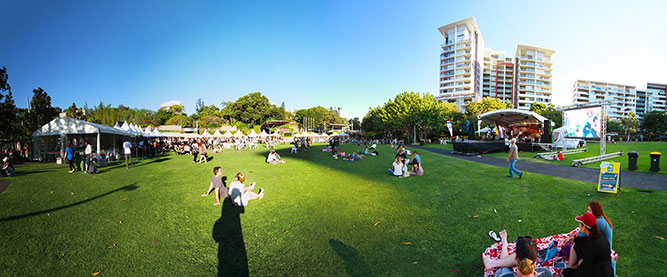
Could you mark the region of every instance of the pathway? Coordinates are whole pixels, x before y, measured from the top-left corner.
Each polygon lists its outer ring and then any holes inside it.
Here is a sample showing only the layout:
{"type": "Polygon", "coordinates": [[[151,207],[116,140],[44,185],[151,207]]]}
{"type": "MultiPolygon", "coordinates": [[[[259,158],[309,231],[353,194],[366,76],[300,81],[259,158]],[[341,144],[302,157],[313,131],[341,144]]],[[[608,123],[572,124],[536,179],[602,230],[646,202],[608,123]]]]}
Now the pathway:
{"type": "MultiPolygon", "coordinates": [[[[528,172],[574,180],[594,183],[598,183],[599,173],[599,169],[572,167],[549,164],[545,163],[531,162],[524,159],[517,162],[517,169],[528,172]]],[[[631,172],[623,171],[621,174],[621,187],[630,187],[644,189],[663,190],[667,190],[667,174],[636,172],[631,172]]],[[[427,147],[415,146],[409,146],[415,148],[465,160],[495,166],[508,168],[508,165],[505,159],[485,156],[478,157],[453,154],[448,150],[427,147]]]]}

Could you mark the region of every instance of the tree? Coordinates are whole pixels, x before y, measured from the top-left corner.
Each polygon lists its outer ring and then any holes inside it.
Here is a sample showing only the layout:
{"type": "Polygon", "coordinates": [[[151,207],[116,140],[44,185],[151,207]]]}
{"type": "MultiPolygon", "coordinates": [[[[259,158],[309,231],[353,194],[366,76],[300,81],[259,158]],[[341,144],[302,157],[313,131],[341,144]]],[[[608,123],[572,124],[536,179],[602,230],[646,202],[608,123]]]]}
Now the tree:
{"type": "Polygon", "coordinates": [[[200,98],[199,97],[196,101],[195,108],[195,113],[197,116],[201,116],[203,109],[205,106],[205,105],[204,101],[200,98]]]}
{"type": "Polygon", "coordinates": [[[42,88],[38,87],[38,88],[33,90],[33,96],[30,103],[30,111],[28,117],[28,130],[34,131],[58,116],[62,109],[55,107],[51,107],[51,98],[42,88]]]}
{"type": "Polygon", "coordinates": [[[285,114],[284,109],[271,104],[268,98],[264,96],[259,92],[254,92],[241,97],[234,102],[224,103],[224,115],[229,117],[231,121],[237,120],[252,125],[258,125],[263,123],[268,120],[280,120],[284,118],[285,114]]]}
{"type": "Polygon", "coordinates": [[[284,110],[286,110],[285,106],[285,102],[283,100],[280,107],[284,110]]]}
{"type": "Polygon", "coordinates": [[[631,135],[637,132],[638,122],[637,118],[634,112],[630,112],[627,117],[621,119],[622,124],[625,129],[627,135],[631,135]]]}
{"type": "Polygon", "coordinates": [[[349,120],[348,123],[352,125],[352,129],[355,130],[360,130],[361,128],[361,123],[359,118],[358,117],[354,117],[354,118],[349,120]]]}
{"type": "Polygon", "coordinates": [[[543,109],[536,113],[540,114],[554,123],[554,128],[552,129],[560,128],[562,125],[562,111],[557,110],[555,106],[552,104],[550,104],[543,109]]]}
{"type": "Polygon", "coordinates": [[[297,110],[294,116],[295,121],[298,123],[301,128],[303,128],[304,118],[309,118],[308,123],[310,127],[315,127],[319,128],[328,126],[328,125],[333,123],[338,124],[342,124],[346,122],[343,118],[339,117],[337,112],[331,109],[327,109],[320,106],[305,109],[297,110]]]}
{"type": "Polygon", "coordinates": [[[75,103],[72,103],[72,104],[69,108],[65,110],[66,115],[69,117],[81,120],[86,120],[86,118],[84,110],[80,109],[78,109],[75,103]]]}
{"type": "MultiPolygon", "coordinates": [[[[8,76],[7,71],[5,67],[2,67],[2,69],[0,69],[0,91],[7,91],[11,92],[11,88],[8,82],[8,76]]],[[[2,94],[0,94],[0,100],[2,100],[2,94]]]]}
{"type": "Polygon", "coordinates": [[[608,116],[607,118],[607,132],[608,134],[611,133],[623,134],[623,126],[621,122],[617,121],[614,120],[614,121],[608,119],[608,116]]]}
{"type": "MultiPolygon", "coordinates": [[[[545,104],[536,102],[533,102],[528,110],[534,112],[541,115],[542,113],[547,107],[545,104]]],[[[550,105],[552,105],[551,103],[550,105]]]]}
{"type": "Polygon", "coordinates": [[[650,138],[658,137],[663,135],[667,135],[667,113],[653,110],[646,113],[641,121],[640,126],[641,130],[645,131],[650,138]]]}
{"type": "Polygon", "coordinates": [[[168,125],[178,125],[182,127],[185,127],[192,126],[192,120],[186,116],[182,114],[177,114],[168,119],[165,124],[168,125]]]}
{"type": "Polygon", "coordinates": [[[493,98],[486,97],[479,102],[468,102],[468,106],[466,107],[465,114],[468,116],[473,116],[475,117],[486,112],[501,109],[505,109],[512,108],[512,104],[509,102],[503,102],[502,100],[493,98]]]}
{"type": "Polygon", "coordinates": [[[12,95],[11,88],[8,82],[8,76],[5,66],[0,71],[0,91],[8,91],[8,94],[5,96],[0,93],[0,101],[4,98],[4,102],[0,103],[0,125],[0,138],[5,139],[12,139],[19,135],[16,128],[18,124],[17,119],[17,111],[14,100],[12,95]]]}

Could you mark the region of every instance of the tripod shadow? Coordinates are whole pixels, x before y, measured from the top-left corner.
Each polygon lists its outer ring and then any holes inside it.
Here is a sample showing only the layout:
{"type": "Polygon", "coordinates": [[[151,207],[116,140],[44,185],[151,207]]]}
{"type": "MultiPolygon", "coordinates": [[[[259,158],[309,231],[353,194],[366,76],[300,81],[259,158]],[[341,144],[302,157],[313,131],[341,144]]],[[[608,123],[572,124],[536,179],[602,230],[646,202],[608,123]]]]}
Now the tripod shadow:
{"type": "Polygon", "coordinates": [[[214,240],[219,244],[218,251],[218,276],[249,276],[247,253],[243,237],[242,229],[241,225],[240,214],[244,213],[244,207],[235,206],[229,198],[225,198],[223,202],[221,216],[214,224],[212,235],[214,240]]]}
{"type": "Polygon", "coordinates": [[[369,267],[363,260],[359,254],[359,252],[353,247],[345,244],[339,240],[334,239],[330,239],[329,244],[336,254],[344,261],[346,273],[352,276],[373,276],[373,275],[369,267]]]}

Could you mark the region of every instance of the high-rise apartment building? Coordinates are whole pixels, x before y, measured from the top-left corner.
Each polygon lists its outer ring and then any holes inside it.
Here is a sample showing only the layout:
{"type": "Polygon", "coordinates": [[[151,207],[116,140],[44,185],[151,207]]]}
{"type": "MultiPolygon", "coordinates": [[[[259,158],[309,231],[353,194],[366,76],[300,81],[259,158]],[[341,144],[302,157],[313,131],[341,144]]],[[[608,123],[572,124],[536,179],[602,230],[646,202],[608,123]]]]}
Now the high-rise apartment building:
{"type": "Polygon", "coordinates": [[[464,110],[469,101],[481,101],[481,86],[482,64],[484,43],[474,17],[472,17],[443,26],[438,29],[446,41],[441,45],[440,64],[440,92],[437,98],[442,101],[454,102],[460,110],[464,110]]]}
{"type": "Polygon", "coordinates": [[[645,96],[638,97],[638,108],[641,102],[644,106],[644,112],[652,111],[654,110],[663,112],[667,111],[667,103],[666,99],[667,89],[667,84],[651,83],[647,83],[645,92],[645,96]]]}
{"type": "Polygon", "coordinates": [[[484,48],[484,55],[482,81],[482,97],[489,97],[499,99],[503,101],[511,102],[513,93],[514,67],[514,63],[513,58],[507,57],[505,51],[496,51],[489,48],[484,48]]]}
{"type": "Polygon", "coordinates": [[[637,96],[638,92],[635,86],[583,80],[576,80],[573,86],[572,95],[572,104],[582,104],[601,101],[609,101],[610,104],[607,107],[607,114],[610,120],[620,120],[630,114],[630,112],[637,114],[637,96]]]}
{"type": "Polygon", "coordinates": [[[437,28],[446,40],[441,46],[440,63],[439,94],[436,99],[455,103],[460,110],[464,110],[469,102],[478,102],[484,97],[490,97],[512,102],[514,108],[528,110],[533,102],[548,104],[551,100],[551,71],[552,63],[551,58],[556,51],[537,47],[522,45],[518,45],[515,58],[507,57],[504,52],[485,48],[481,33],[474,18],[472,17],[437,28]]]}
{"type": "Polygon", "coordinates": [[[516,84],[514,90],[515,91],[513,100],[514,108],[528,110],[533,102],[546,104],[551,103],[552,93],[552,57],[556,51],[542,48],[524,45],[518,45],[516,50],[515,61],[516,66],[515,73],[516,84]]]}
{"type": "Polygon", "coordinates": [[[576,80],[573,86],[572,95],[572,104],[580,104],[599,101],[609,101],[607,108],[607,112],[611,120],[619,120],[628,116],[631,112],[635,113],[638,119],[642,119],[647,112],[652,111],[659,111],[663,112],[667,111],[667,103],[666,98],[667,88],[667,84],[651,83],[647,83],[646,88],[638,89],[634,86],[610,83],[581,80],[576,80]]]}

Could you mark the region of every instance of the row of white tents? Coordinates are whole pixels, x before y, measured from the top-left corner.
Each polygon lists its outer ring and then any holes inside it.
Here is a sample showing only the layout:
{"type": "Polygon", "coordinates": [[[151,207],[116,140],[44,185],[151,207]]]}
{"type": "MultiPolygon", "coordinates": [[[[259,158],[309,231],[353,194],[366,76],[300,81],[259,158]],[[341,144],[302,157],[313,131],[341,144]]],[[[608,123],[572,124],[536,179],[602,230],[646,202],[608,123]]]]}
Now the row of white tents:
{"type": "MultiPolygon", "coordinates": [[[[127,137],[135,137],[139,136],[161,138],[175,137],[180,138],[239,138],[264,139],[268,137],[281,137],[277,133],[269,134],[264,131],[258,134],[253,130],[246,135],[239,131],[233,134],[229,130],[222,134],[217,129],[212,135],[207,130],[202,134],[188,133],[161,132],[155,128],[153,129],[149,127],[142,128],[132,123],[124,122],[120,126],[117,122],[114,127],[89,122],[68,117],[61,116],[44,125],[33,133],[34,153],[35,157],[56,156],[62,157],[68,142],[73,141],[75,145],[79,145],[84,141],[88,141],[94,146],[98,153],[105,149],[117,149],[127,137]]],[[[309,133],[294,134],[294,136],[301,137],[309,137],[315,139],[315,141],[325,141],[330,136],[325,134],[309,133]]],[[[332,134],[331,136],[343,137],[350,136],[344,133],[332,134]]]]}

